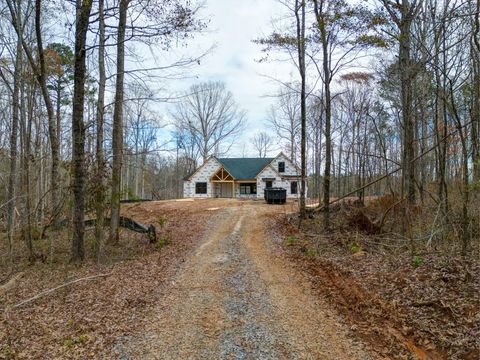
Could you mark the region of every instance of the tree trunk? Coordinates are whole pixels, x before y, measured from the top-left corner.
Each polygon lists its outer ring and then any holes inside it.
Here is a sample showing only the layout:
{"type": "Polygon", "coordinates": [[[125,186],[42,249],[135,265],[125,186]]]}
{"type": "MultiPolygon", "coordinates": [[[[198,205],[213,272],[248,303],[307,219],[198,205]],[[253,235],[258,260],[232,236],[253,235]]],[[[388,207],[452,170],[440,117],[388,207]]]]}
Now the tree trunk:
{"type": "MultiPolygon", "coordinates": [[[[14,72],[14,79],[12,99],[12,121],[10,139],[10,171],[9,175],[7,200],[8,204],[7,209],[7,247],[8,257],[12,259],[12,247],[15,219],[16,195],[15,191],[17,174],[17,145],[19,116],[19,105],[20,79],[22,68],[22,50],[21,35],[18,35],[17,39],[15,67],[14,72]]],[[[19,1],[17,5],[18,9],[16,13],[21,14],[21,1],[19,1]]],[[[21,18],[17,17],[18,21],[21,22],[21,18]]]]}
{"type": "MultiPolygon", "coordinates": [[[[57,81],[56,88],[57,92],[56,97],[56,134],[59,144],[60,144],[62,140],[61,137],[61,105],[62,93],[61,82],[60,77],[57,81]]],[[[59,158],[60,156],[60,148],[59,146],[59,158]]]]}
{"type": "Polygon", "coordinates": [[[296,6],[297,34],[297,45],[299,64],[299,70],[301,78],[301,104],[300,102],[301,110],[301,177],[300,200],[300,218],[305,220],[306,216],[305,192],[306,184],[306,84],[305,51],[305,0],[296,0],[296,6]]]}
{"type": "Polygon", "coordinates": [[[471,128],[472,157],[473,163],[473,180],[475,185],[480,187],[480,109],[480,2],[477,0],[474,15],[474,31],[472,32],[471,47],[473,74],[473,90],[471,116],[472,123],[471,128]]]}
{"type": "Polygon", "coordinates": [[[469,164],[468,157],[469,159],[467,140],[466,127],[465,130],[458,112],[454,98],[454,89],[453,82],[450,80],[450,93],[448,97],[450,100],[450,110],[455,122],[456,127],[459,134],[461,145],[461,156],[462,154],[461,163],[462,191],[462,218],[461,222],[462,226],[461,230],[462,250],[462,255],[466,256],[470,246],[470,237],[469,226],[470,222],[468,209],[469,205],[469,194],[470,190],[469,177],[469,164]]]}
{"type": "Polygon", "coordinates": [[[118,244],[119,238],[120,201],[121,193],[121,173],[122,163],[123,141],[123,110],[124,88],[124,70],[125,48],[125,36],[128,7],[130,0],[120,0],[119,9],[119,20],[117,34],[117,63],[116,88],[113,121],[112,146],[112,177],[111,202],[110,242],[118,244]]]}
{"type": "Polygon", "coordinates": [[[96,114],[96,142],[97,182],[96,187],[97,191],[96,196],[96,208],[95,243],[95,254],[98,259],[101,254],[103,241],[103,229],[105,205],[105,163],[103,146],[104,136],[104,119],[105,97],[106,78],[105,65],[105,31],[104,8],[104,0],[99,0],[98,8],[99,14],[99,48],[98,52],[99,74],[98,96],[96,114]]]}
{"type": "Polygon", "coordinates": [[[323,225],[326,231],[330,228],[330,210],[329,206],[330,202],[330,188],[331,166],[332,158],[331,149],[332,145],[331,138],[331,92],[330,88],[331,78],[329,44],[329,40],[327,32],[327,18],[325,15],[323,7],[324,3],[317,0],[313,0],[314,4],[314,11],[320,35],[320,40],[322,48],[322,57],[323,79],[325,103],[325,160],[323,192],[323,208],[324,212],[323,225]]]}
{"type": "Polygon", "coordinates": [[[35,0],[35,28],[37,43],[37,47],[39,66],[37,73],[37,78],[40,85],[47,112],[48,122],[48,130],[50,142],[52,160],[51,169],[51,177],[50,188],[52,196],[51,213],[53,223],[56,223],[61,211],[59,175],[59,141],[57,135],[55,114],[54,113],[53,106],[47,85],[47,77],[41,29],[41,14],[42,0],[35,0]]]}
{"type": "Polygon", "coordinates": [[[402,19],[400,24],[399,63],[399,67],[401,82],[401,102],[404,133],[403,134],[403,161],[402,182],[409,207],[415,203],[415,167],[412,161],[415,155],[414,148],[414,134],[415,130],[412,112],[412,86],[413,72],[410,53],[411,49],[410,39],[411,33],[411,28],[410,6],[408,0],[402,0],[402,19]]]}
{"type": "Polygon", "coordinates": [[[84,223],[85,209],[85,178],[86,174],[85,163],[85,138],[84,109],[86,66],[86,39],[89,22],[89,18],[92,6],[92,0],[77,1],[75,41],[74,89],[73,98],[72,123],[72,186],[74,198],[73,205],[73,218],[72,261],[82,261],[85,255],[84,248],[84,235],[85,227],[84,223]]]}
{"type": "Polygon", "coordinates": [[[330,199],[331,165],[331,148],[332,144],[331,135],[331,92],[330,87],[331,77],[329,60],[328,43],[326,30],[324,20],[321,20],[321,33],[323,56],[324,85],[325,99],[325,162],[324,177],[323,198],[323,202],[325,206],[324,211],[324,227],[327,231],[330,227],[330,214],[329,207],[330,199]]]}
{"type": "MultiPolygon", "coordinates": [[[[20,125],[21,129],[22,157],[22,192],[24,199],[22,209],[22,236],[28,251],[30,261],[33,262],[35,259],[35,255],[33,247],[32,230],[31,192],[30,173],[31,145],[32,126],[34,117],[34,109],[36,104],[34,95],[29,98],[28,105],[28,114],[27,114],[25,90],[23,79],[22,81],[20,103],[20,125]]],[[[31,93],[35,95],[35,89],[32,89],[31,93]]]]}

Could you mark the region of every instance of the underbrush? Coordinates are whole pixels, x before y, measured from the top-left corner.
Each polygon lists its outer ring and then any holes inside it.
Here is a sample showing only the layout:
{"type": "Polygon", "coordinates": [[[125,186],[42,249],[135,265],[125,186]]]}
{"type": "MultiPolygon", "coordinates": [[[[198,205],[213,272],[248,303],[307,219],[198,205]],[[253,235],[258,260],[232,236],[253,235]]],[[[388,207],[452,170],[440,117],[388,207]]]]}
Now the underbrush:
{"type": "Polygon", "coordinates": [[[454,215],[447,226],[440,226],[437,214],[432,208],[423,207],[412,217],[410,237],[401,235],[401,209],[392,208],[380,227],[386,209],[378,200],[364,206],[345,203],[334,206],[331,217],[332,226],[329,232],[324,232],[321,213],[300,223],[296,215],[278,216],[272,224],[272,229],[282,239],[282,251],[309,275],[320,295],[328,298],[351,325],[357,335],[371,344],[381,355],[391,358],[401,358],[415,352],[419,358],[477,359],[480,355],[480,282],[478,277],[480,273],[478,232],[473,232],[480,218],[472,219],[472,238],[470,250],[466,257],[461,255],[462,248],[454,215]]]}

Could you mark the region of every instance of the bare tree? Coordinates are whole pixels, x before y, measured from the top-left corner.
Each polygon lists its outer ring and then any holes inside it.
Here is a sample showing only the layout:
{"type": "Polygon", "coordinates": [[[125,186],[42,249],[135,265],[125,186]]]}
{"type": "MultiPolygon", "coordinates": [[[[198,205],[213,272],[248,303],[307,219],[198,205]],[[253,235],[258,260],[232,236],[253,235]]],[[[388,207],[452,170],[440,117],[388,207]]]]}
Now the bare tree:
{"type": "MultiPolygon", "coordinates": [[[[117,64],[112,137],[112,173],[111,192],[110,241],[118,244],[119,237],[120,203],[121,197],[123,137],[123,113],[124,91],[126,41],[134,39],[143,42],[150,46],[154,42],[160,43],[164,49],[169,48],[174,39],[180,41],[189,37],[191,33],[201,30],[204,26],[203,22],[196,19],[197,13],[201,6],[194,2],[183,2],[175,0],[166,2],[161,0],[132,2],[131,0],[120,0],[118,12],[119,17],[116,36],[117,44],[117,64]],[[125,35],[128,30],[128,36],[125,35]]],[[[176,66],[179,67],[188,65],[199,60],[190,58],[179,62],[176,66]]],[[[146,72],[141,69],[139,73],[146,72]]]]}
{"type": "Polygon", "coordinates": [[[84,222],[85,210],[85,184],[86,176],[85,153],[85,135],[84,112],[85,89],[86,67],[86,40],[89,24],[89,19],[92,6],[92,0],[78,0],[76,5],[75,55],[74,78],[74,90],[73,99],[72,122],[72,186],[74,198],[73,213],[72,261],[82,261],[85,255],[84,246],[84,236],[85,226],[84,222]]]}
{"type": "Polygon", "coordinates": [[[42,0],[35,0],[35,19],[36,49],[38,57],[38,63],[35,57],[32,49],[25,39],[18,16],[20,15],[15,7],[16,1],[12,0],[5,0],[9,9],[13,26],[18,36],[20,36],[24,52],[33,71],[40,88],[47,112],[48,122],[48,131],[50,140],[51,154],[52,159],[50,189],[52,196],[52,221],[57,220],[60,212],[60,207],[59,166],[60,162],[59,153],[59,141],[57,135],[55,115],[51,98],[47,84],[47,73],[41,26],[42,20],[42,0]]]}
{"type": "MultiPolygon", "coordinates": [[[[8,184],[7,205],[7,249],[10,259],[12,255],[12,244],[14,228],[14,224],[16,197],[16,190],[15,192],[17,173],[17,154],[18,150],[17,141],[18,135],[19,113],[20,77],[23,58],[22,39],[23,34],[19,33],[17,36],[17,41],[14,72],[13,79],[12,100],[12,116],[10,140],[10,171],[8,184]]],[[[17,20],[19,24],[19,28],[22,29],[21,6],[21,1],[18,1],[17,6],[17,20]]]]}
{"type": "Polygon", "coordinates": [[[159,144],[155,147],[157,140],[156,135],[162,126],[160,122],[160,115],[151,108],[151,104],[153,100],[153,93],[149,88],[136,84],[128,85],[127,97],[130,99],[126,105],[125,110],[124,145],[126,147],[124,156],[131,166],[124,173],[130,176],[124,176],[123,188],[127,187],[135,196],[144,198],[144,175],[147,157],[150,152],[161,149],[166,144],[159,144]],[[132,184],[130,180],[134,180],[132,184]]]}
{"type": "Polygon", "coordinates": [[[257,134],[251,139],[251,142],[257,152],[259,157],[264,158],[268,155],[267,154],[271,149],[273,144],[272,137],[265,132],[261,132],[257,134]]]}
{"type": "Polygon", "coordinates": [[[210,155],[214,154],[219,155],[227,151],[235,140],[235,136],[239,134],[243,127],[245,115],[244,111],[239,109],[235,101],[231,92],[226,90],[225,85],[220,82],[207,82],[198,84],[192,86],[189,92],[185,94],[184,100],[176,104],[172,113],[173,118],[176,120],[179,127],[186,130],[190,133],[203,160],[205,162],[210,155]]]}
{"type": "Polygon", "coordinates": [[[414,64],[411,53],[412,49],[412,24],[417,14],[421,2],[415,0],[411,1],[407,0],[397,1],[381,0],[383,6],[398,29],[398,65],[400,72],[401,100],[403,130],[403,168],[402,172],[403,180],[403,188],[409,205],[413,205],[415,201],[415,163],[412,161],[415,156],[415,150],[414,137],[415,127],[413,115],[413,84],[416,74],[414,64]]]}
{"type": "Polygon", "coordinates": [[[473,177],[474,183],[480,186],[480,1],[470,1],[467,2],[472,9],[472,27],[470,44],[471,54],[472,80],[473,92],[471,110],[471,136],[472,150],[473,172],[473,177]]]}
{"type": "Polygon", "coordinates": [[[103,232],[105,205],[105,159],[103,147],[104,147],[104,126],[105,104],[106,73],[105,66],[105,44],[106,40],[105,35],[105,0],[99,0],[98,5],[99,31],[98,59],[99,73],[98,96],[96,114],[96,160],[97,172],[96,177],[97,181],[96,196],[96,206],[95,245],[95,249],[97,257],[101,254],[103,239],[103,232]]]}
{"type": "Polygon", "coordinates": [[[288,87],[282,86],[276,95],[277,99],[276,103],[270,109],[267,120],[275,130],[277,136],[284,144],[288,150],[287,152],[290,158],[296,163],[297,157],[300,132],[300,99],[296,90],[292,89],[296,85],[288,84],[288,87]]]}
{"type": "Polygon", "coordinates": [[[305,199],[306,193],[306,124],[307,113],[306,104],[306,70],[305,59],[306,53],[305,48],[306,48],[305,25],[305,0],[296,0],[295,5],[296,31],[296,38],[298,58],[298,68],[301,80],[300,101],[300,105],[301,113],[300,111],[301,145],[301,177],[300,200],[300,218],[303,219],[306,217],[306,203],[305,199]]]}
{"type": "Polygon", "coordinates": [[[374,41],[369,33],[369,27],[365,20],[369,18],[369,12],[360,6],[352,6],[343,1],[313,0],[313,11],[316,22],[315,34],[313,38],[317,40],[321,57],[321,63],[312,55],[312,59],[322,80],[325,111],[324,127],[325,147],[324,184],[323,188],[324,226],[327,230],[330,225],[330,215],[329,208],[331,184],[332,150],[332,100],[334,96],[331,89],[334,78],[342,70],[352,64],[362,50],[369,42],[374,41]]]}
{"type": "Polygon", "coordinates": [[[112,137],[112,172],[111,195],[110,237],[109,238],[110,242],[115,243],[119,242],[119,232],[121,189],[121,174],[123,146],[123,113],[125,65],[125,35],[127,23],[127,13],[130,0],[120,0],[119,9],[119,15],[117,39],[117,53],[116,60],[117,64],[116,77],[116,85],[113,120],[112,137]]]}

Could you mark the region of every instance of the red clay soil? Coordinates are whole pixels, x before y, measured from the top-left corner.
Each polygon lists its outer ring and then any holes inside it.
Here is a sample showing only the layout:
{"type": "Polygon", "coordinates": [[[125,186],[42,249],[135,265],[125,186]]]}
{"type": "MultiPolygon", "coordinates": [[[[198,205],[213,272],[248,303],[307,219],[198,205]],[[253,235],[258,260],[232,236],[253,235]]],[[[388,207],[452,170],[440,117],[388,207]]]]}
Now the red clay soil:
{"type": "Polygon", "coordinates": [[[378,254],[361,251],[355,254],[338,238],[343,235],[334,233],[327,236],[320,246],[311,238],[311,234],[302,233],[282,216],[272,217],[271,230],[277,234],[280,251],[307,274],[319,296],[328,298],[339,313],[344,315],[351,327],[360,338],[371,345],[373,350],[380,355],[390,359],[479,359],[480,300],[479,302],[480,287],[477,277],[472,275],[479,273],[480,267],[477,259],[464,260],[460,263],[451,262],[447,264],[440,259],[425,257],[424,261],[418,268],[414,268],[408,255],[390,259],[378,254]],[[294,243],[287,241],[291,238],[297,239],[294,243]],[[317,249],[314,253],[311,249],[317,249]]]}

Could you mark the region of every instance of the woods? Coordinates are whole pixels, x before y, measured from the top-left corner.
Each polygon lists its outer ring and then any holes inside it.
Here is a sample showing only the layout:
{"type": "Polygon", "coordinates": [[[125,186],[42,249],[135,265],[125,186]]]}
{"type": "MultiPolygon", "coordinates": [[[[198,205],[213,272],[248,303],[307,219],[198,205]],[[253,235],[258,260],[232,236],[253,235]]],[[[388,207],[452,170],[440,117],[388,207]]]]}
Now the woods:
{"type": "MultiPolygon", "coordinates": [[[[291,15],[271,35],[255,41],[268,53],[286,54],[298,70],[298,77],[282,82],[275,94],[279,103],[265,115],[277,136],[263,132],[249,139],[261,158],[276,144],[285,149],[302,171],[302,184],[309,184],[309,194],[305,193],[305,185],[300,186],[300,216],[305,218],[306,198],[320,199],[324,229],[330,229],[330,200],[354,191],[361,203],[369,195],[389,194],[398,199],[403,212],[401,232],[406,235],[412,226],[411,209],[421,203],[441,209],[442,238],[452,231],[461,239],[463,254],[468,251],[478,214],[472,202],[478,200],[479,162],[479,43],[478,4],[472,1],[450,3],[407,1],[395,2],[382,0],[372,6],[358,7],[340,1],[314,1],[278,2],[291,15]],[[373,53],[380,55],[376,60],[367,55],[373,53]]],[[[173,160],[162,159],[150,153],[156,141],[146,140],[158,137],[157,120],[148,120],[141,114],[161,118],[148,108],[156,95],[142,79],[158,70],[132,67],[127,53],[129,44],[157,45],[168,52],[173,34],[188,39],[206,25],[196,16],[200,5],[160,1],[155,11],[152,3],[121,1],[113,7],[103,1],[66,3],[64,8],[75,12],[75,37],[70,45],[44,41],[47,35],[41,26],[46,14],[52,11],[49,1],[5,0],[3,31],[14,30],[2,47],[11,54],[4,57],[1,68],[3,113],[1,125],[4,132],[2,146],[9,159],[2,177],[5,184],[2,201],[5,223],[7,253],[12,254],[14,233],[20,229],[31,260],[35,258],[33,238],[35,230],[58,222],[72,211],[72,260],[84,259],[84,221],[86,214],[95,209],[95,218],[111,217],[109,241],[117,244],[120,200],[132,196],[145,198],[146,167],[150,173],[150,196],[162,196],[155,187],[158,181],[173,189],[178,197],[182,177],[193,170],[213,154],[227,154],[245,127],[245,115],[222,82],[206,82],[191,86],[171,108],[175,155],[173,160]],[[107,75],[106,56],[115,56],[115,70],[107,75]],[[72,120],[70,144],[66,122],[70,112],[72,120]],[[137,18],[145,23],[137,25],[128,22],[137,18]],[[84,192],[92,187],[91,200],[84,192]],[[95,31],[95,36],[87,36],[89,29],[95,31]]],[[[103,229],[97,225],[94,252],[98,254],[102,249],[103,229]]],[[[186,68],[198,60],[194,57],[175,62],[166,68],[186,68]]]]}
{"type": "MultiPolygon", "coordinates": [[[[299,71],[299,76],[288,81],[280,80],[279,101],[283,106],[272,110],[271,120],[285,148],[296,154],[291,156],[308,171],[311,191],[309,197],[319,199],[325,230],[330,228],[330,199],[355,195],[362,204],[367,196],[388,195],[395,199],[391,205],[402,210],[402,226],[394,230],[413,241],[419,225],[412,212],[420,206],[424,209],[441,210],[441,223],[435,222],[428,226],[441,227],[434,237],[439,239],[456,238],[450,245],[460,247],[463,254],[467,253],[478,224],[478,178],[475,174],[478,164],[477,146],[479,117],[475,115],[478,98],[475,94],[479,86],[476,41],[478,37],[475,26],[478,16],[478,4],[468,1],[443,2],[439,1],[381,1],[368,5],[355,7],[345,1],[326,1],[296,2],[278,1],[291,16],[277,21],[271,35],[256,40],[266,55],[264,60],[274,64],[279,55],[282,62],[289,60],[299,71]],[[279,117],[280,111],[287,103],[284,93],[292,97],[295,111],[291,117],[279,117]],[[306,33],[302,32],[302,12],[306,5],[307,23],[313,24],[306,33]],[[307,74],[307,101],[302,98],[305,70],[307,74]],[[302,107],[305,102],[309,105],[308,120],[304,123],[302,107]],[[301,55],[305,52],[308,62],[304,65],[301,55]],[[288,129],[298,129],[290,137],[288,129]],[[305,138],[307,147],[300,146],[305,138]]],[[[300,203],[301,218],[303,207],[300,203]]]]}
{"type": "Polygon", "coordinates": [[[192,66],[200,64],[205,52],[172,60],[168,65],[158,66],[131,52],[134,47],[168,53],[181,42],[187,46],[208,24],[199,14],[202,3],[175,1],[72,1],[61,5],[76,33],[66,43],[56,39],[60,30],[50,26],[54,5],[51,1],[6,0],[2,3],[1,108],[2,190],[0,194],[5,258],[12,259],[21,246],[15,239],[21,238],[31,262],[43,255],[35,251],[35,239],[47,228],[71,217],[71,260],[85,260],[85,219],[97,218],[91,256],[100,257],[106,238],[111,245],[119,242],[120,201],[125,199],[181,197],[181,180],[212,155],[228,156],[242,140],[252,145],[251,156],[265,157],[279,147],[294,160],[301,171],[299,198],[299,217],[307,217],[307,203],[318,202],[324,230],[331,230],[330,202],[354,194],[362,204],[368,196],[392,197],[391,207],[401,209],[401,227],[392,230],[411,240],[413,250],[415,235],[436,227],[434,239],[460,247],[463,254],[469,253],[478,228],[480,79],[479,62],[479,4],[474,1],[380,1],[360,6],[344,1],[277,1],[278,7],[287,15],[275,22],[271,34],[253,40],[266,56],[260,62],[272,67],[277,56],[290,63],[298,74],[277,79],[277,90],[270,94],[274,104],[264,115],[267,130],[248,135],[248,115],[222,80],[197,82],[178,95],[159,94],[149,78],[187,75],[192,66]],[[421,226],[413,213],[420,207],[426,212],[439,213],[437,218],[426,217],[421,226]],[[107,239],[102,226],[105,216],[111,219],[107,239]],[[162,102],[172,102],[166,111],[155,108],[162,102]]]}
{"type": "Polygon", "coordinates": [[[479,357],[480,145],[480,2],[476,0],[250,0],[231,2],[221,0],[0,0],[0,309],[0,358],[218,358],[279,358],[358,359],[372,358],[473,359],[479,357]]]}
{"type": "MultiPolygon", "coordinates": [[[[19,229],[31,262],[43,254],[36,253],[33,242],[36,234],[52,224],[56,227],[64,218],[72,218],[72,234],[71,257],[72,261],[83,261],[85,257],[85,219],[95,207],[99,225],[107,210],[106,199],[111,213],[110,241],[118,242],[119,201],[125,196],[122,184],[125,122],[124,109],[126,80],[131,84],[144,82],[145,77],[156,72],[156,67],[132,65],[130,55],[126,55],[129,43],[151,45],[155,43],[167,50],[173,37],[186,39],[205,26],[197,15],[200,5],[180,2],[122,1],[118,4],[102,1],[84,1],[66,2],[61,6],[76,29],[70,44],[50,41],[60,33],[55,26],[45,30],[54,20],[55,3],[48,1],[17,1],[9,0],[2,3],[2,33],[5,37],[2,46],[1,78],[2,82],[2,134],[9,134],[9,143],[2,141],[2,152],[8,150],[8,171],[4,174],[9,179],[5,184],[6,191],[2,193],[2,220],[5,217],[7,258],[11,260],[19,248],[13,242],[19,229]],[[116,47],[116,71],[104,63],[112,54],[116,47]],[[109,97],[113,90],[114,97],[111,105],[109,97]],[[95,179],[95,184],[89,183],[87,179],[95,179]],[[66,119],[71,116],[71,128],[66,119]],[[111,139],[111,146],[106,144],[106,139],[111,139]],[[91,198],[88,194],[88,190],[93,190],[91,198]],[[110,170],[110,153],[113,157],[110,170]],[[115,79],[114,87],[109,79],[115,79]],[[113,111],[112,122],[108,118],[113,111]],[[88,35],[92,31],[99,35],[88,35]]],[[[171,69],[185,67],[198,61],[200,54],[163,67],[165,75],[171,69]]],[[[103,240],[103,229],[100,224],[96,230],[95,253],[100,253],[103,240]]]]}

